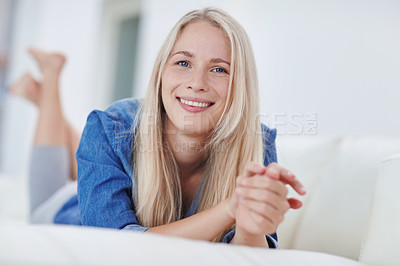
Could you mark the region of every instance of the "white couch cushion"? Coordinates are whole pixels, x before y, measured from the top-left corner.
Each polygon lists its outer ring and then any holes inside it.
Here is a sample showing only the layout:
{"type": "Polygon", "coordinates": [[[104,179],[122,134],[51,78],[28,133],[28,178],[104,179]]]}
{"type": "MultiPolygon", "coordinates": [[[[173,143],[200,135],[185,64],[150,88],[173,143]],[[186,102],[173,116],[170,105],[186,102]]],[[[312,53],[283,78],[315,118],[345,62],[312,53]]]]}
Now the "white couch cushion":
{"type": "Polygon", "coordinates": [[[10,220],[22,222],[27,222],[28,214],[28,194],[27,183],[25,179],[21,177],[16,177],[10,176],[0,173],[0,220],[10,220]]]}
{"type": "MultiPolygon", "coordinates": [[[[299,199],[303,201],[303,206],[307,206],[310,195],[312,195],[315,185],[325,171],[329,162],[337,151],[341,139],[337,138],[317,136],[278,136],[276,145],[279,164],[292,171],[297,177],[303,183],[307,190],[307,194],[299,199]]],[[[297,210],[291,210],[286,214],[283,222],[278,228],[278,236],[280,248],[285,249],[293,248],[293,237],[297,229],[297,226],[304,211],[305,207],[297,210]]],[[[291,188],[288,196],[300,198],[291,188]]]]}
{"type": "Polygon", "coordinates": [[[344,256],[349,258],[358,259],[364,230],[367,222],[369,206],[374,189],[380,161],[389,155],[400,151],[400,140],[375,137],[355,137],[343,139],[339,149],[324,175],[312,193],[305,209],[294,240],[294,248],[301,249],[319,251],[344,256]]]}
{"type": "Polygon", "coordinates": [[[164,236],[147,233],[130,232],[110,229],[51,225],[0,225],[0,265],[132,265],[267,265],[286,265],[325,266],[329,265],[354,266],[362,264],[355,261],[327,254],[292,250],[271,250],[263,248],[255,248],[217,243],[212,243],[164,236]]]}
{"type": "Polygon", "coordinates": [[[400,207],[398,193],[400,186],[400,153],[390,157],[382,162],[379,169],[379,173],[374,194],[367,228],[360,254],[360,261],[370,265],[400,265],[400,207]]]}

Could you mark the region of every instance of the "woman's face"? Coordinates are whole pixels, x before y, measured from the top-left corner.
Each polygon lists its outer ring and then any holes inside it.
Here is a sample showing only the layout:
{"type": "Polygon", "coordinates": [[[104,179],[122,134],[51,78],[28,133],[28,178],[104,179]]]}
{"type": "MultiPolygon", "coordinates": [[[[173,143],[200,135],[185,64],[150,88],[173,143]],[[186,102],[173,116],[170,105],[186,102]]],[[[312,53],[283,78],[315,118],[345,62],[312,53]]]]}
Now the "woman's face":
{"type": "Polygon", "coordinates": [[[173,48],[162,75],[162,101],[167,114],[166,125],[167,133],[181,133],[186,135],[199,136],[207,136],[215,126],[223,112],[228,92],[231,55],[230,43],[223,31],[207,22],[197,22],[187,25],[182,31],[173,48]]]}

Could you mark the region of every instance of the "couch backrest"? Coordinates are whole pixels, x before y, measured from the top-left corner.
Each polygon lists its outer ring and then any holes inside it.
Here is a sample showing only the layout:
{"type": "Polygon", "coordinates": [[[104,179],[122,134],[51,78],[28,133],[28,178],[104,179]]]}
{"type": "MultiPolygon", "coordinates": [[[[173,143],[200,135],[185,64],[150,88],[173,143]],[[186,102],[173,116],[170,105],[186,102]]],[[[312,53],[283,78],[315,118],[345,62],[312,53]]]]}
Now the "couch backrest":
{"type": "Polygon", "coordinates": [[[308,143],[307,145],[294,143],[294,138],[288,141],[283,140],[285,147],[281,163],[295,173],[299,172],[298,176],[308,187],[308,193],[301,211],[291,211],[292,217],[288,215],[279,230],[281,248],[289,248],[318,251],[343,256],[354,259],[358,259],[363,236],[367,223],[370,205],[378,174],[379,163],[385,158],[400,151],[400,139],[373,137],[347,137],[340,140],[336,139],[321,141],[320,137],[315,137],[315,143],[311,143],[310,138],[298,137],[298,142],[308,143]],[[300,153],[299,146],[304,146],[304,154],[300,153]],[[291,235],[287,236],[282,230],[284,230],[291,235]],[[285,240],[290,242],[282,244],[285,240]],[[310,147],[315,147],[314,152],[310,147]],[[292,152],[290,145],[294,147],[292,152]]]}
{"type": "MultiPolygon", "coordinates": [[[[278,163],[292,171],[305,186],[307,190],[307,194],[300,198],[303,203],[303,208],[296,210],[290,210],[285,216],[285,220],[278,228],[278,235],[280,248],[287,249],[293,248],[293,241],[297,231],[298,226],[308,204],[309,199],[313,192],[315,187],[322,175],[326,170],[327,166],[332,159],[338,148],[341,140],[340,138],[322,137],[314,137],[278,136],[276,145],[277,149],[278,163]]],[[[291,189],[289,189],[289,197],[300,197],[291,189]]]]}
{"type": "Polygon", "coordinates": [[[383,265],[387,266],[392,265],[400,265],[400,202],[398,194],[400,186],[400,153],[388,158],[381,163],[377,181],[370,211],[367,229],[364,235],[364,240],[362,244],[359,260],[368,265],[383,265]]]}

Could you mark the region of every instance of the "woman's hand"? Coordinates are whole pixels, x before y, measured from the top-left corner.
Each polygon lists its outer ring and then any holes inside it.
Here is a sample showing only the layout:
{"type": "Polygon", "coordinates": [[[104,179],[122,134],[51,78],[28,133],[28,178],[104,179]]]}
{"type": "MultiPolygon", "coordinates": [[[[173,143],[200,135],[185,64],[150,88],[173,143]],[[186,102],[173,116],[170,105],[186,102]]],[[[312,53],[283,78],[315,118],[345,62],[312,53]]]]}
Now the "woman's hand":
{"type": "MultiPolygon", "coordinates": [[[[265,167],[253,162],[249,162],[246,166],[245,171],[245,177],[251,177],[255,175],[261,175],[265,173],[266,167],[265,167]]],[[[231,197],[227,205],[227,210],[228,214],[232,219],[236,220],[236,215],[238,207],[239,202],[239,198],[238,193],[235,192],[231,197]]],[[[240,179],[244,177],[240,176],[236,178],[236,190],[238,187],[238,183],[240,183],[240,179]]]]}
{"type": "Polygon", "coordinates": [[[288,190],[284,184],[288,184],[294,188],[296,192],[301,195],[305,195],[305,188],[291,172],[275,163],[270,164],[266,167],[261,166],[253,162],[249,162],[246,167],[245,175],[237,177],[237,186],[233,197],[236,201],[231,200],[232,205],[238,202],[236,214],[236,224],[237,230],[253,235],[260,235],[271,234],[276,232],[277,227],[282,221],[286,212],[290,208],[296,209],[302,206],[301,201],[293,198],[287,198],[288,190]]]}

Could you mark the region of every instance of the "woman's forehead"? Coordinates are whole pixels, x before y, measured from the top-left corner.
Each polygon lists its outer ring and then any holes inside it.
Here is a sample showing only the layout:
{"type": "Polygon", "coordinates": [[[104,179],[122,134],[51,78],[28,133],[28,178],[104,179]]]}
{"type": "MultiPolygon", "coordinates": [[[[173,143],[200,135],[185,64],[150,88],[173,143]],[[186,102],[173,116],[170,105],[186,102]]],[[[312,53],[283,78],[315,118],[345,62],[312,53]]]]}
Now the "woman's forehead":
{"type": "Polygon", "coordinates": [[[198,55],[207,54],[213,57],[223,57],[225,60],[230,61],[230,57],[231,51],[230,42],[224,31],[206,21],[202,21],[198,22],[191,23],[185,26],[176,41],[171,54],[174,54],[180,51],[186,51],[190,53],[194,56],[198,55]]]}

